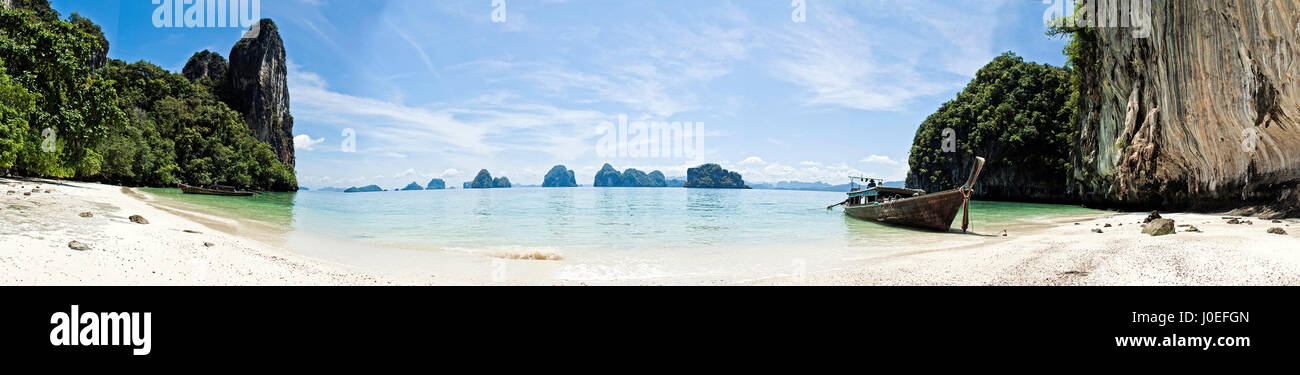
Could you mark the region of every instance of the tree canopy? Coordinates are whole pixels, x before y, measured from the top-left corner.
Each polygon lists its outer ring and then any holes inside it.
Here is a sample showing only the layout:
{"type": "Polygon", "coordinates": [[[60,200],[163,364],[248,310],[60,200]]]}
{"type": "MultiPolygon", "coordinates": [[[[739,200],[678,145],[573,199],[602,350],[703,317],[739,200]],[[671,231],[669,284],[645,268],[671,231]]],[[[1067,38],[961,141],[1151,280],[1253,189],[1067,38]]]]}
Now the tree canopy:
{"type": "Polygon", "coordinates": [[[217,184],[269,190],[293,190],[297,185],[292,166],[282,165],[268,145],[257,140],[241,115],[222,102],[208,80],[192,81],[147,62],[128,64],[119,60],[106,60],[108,45],[98,25],[74,13],[67,21],[58,19],[57,11],[0,10],[0,171],[28,176],[88,179],[134,185],[169,186],[182,182],[199,185],[217,184]]]}

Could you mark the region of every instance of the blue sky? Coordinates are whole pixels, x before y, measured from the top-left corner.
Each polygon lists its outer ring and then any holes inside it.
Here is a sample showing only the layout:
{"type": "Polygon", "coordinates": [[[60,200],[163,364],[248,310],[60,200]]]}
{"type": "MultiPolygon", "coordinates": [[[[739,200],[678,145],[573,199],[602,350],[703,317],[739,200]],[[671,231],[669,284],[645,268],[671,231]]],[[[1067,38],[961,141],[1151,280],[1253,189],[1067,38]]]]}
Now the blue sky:
{"type": "MultiPolygon", "coordinates": [[[[805,22],[793,22],[791,0],[586,1],[582,0],[505,0],[505,22],[492,22],[493,0],[451,1],[261,0],[261,17],[275,19],[287,49],[291,104],[298,144],[297,167],[300,184],[311,187],[377,184],[389,189],[439,176],[456,186],[484,167],[519,184],[539,184],[545,172],[558,163],[575,170],[580,184],[588,185],[603,162],[619,168],[659,169],[669,176],[684,176],[686,167],[712,161],[742,173],[749,183],[791,180],[845,183],[847,174],[901,179],[906,171],[907,153],[919,122],[958,92],[981,66],[1005,50],[1032,61],[1061,66],[1063,41],[1045,36],[1042,18],[1047,6],[1039,0],[935,1],[807,1],[805,22]],[[702,148],[693,158],[600,157],[597,153],[599,123],[616,122],[622,113],[632,120],[704,122],[702,148]],[[344,128],[355,129],[355,153],[342,150],[344,128]]],[[[156,6],[148,0],[53,0],[62,15],[77,12],[101,25],[111,44],[110,57],[130,61],[145,60],[178,72],[192,53],[208,48],[225,56],[244,31],[238,28],[155,28],[151,20],[156,6]]]]}

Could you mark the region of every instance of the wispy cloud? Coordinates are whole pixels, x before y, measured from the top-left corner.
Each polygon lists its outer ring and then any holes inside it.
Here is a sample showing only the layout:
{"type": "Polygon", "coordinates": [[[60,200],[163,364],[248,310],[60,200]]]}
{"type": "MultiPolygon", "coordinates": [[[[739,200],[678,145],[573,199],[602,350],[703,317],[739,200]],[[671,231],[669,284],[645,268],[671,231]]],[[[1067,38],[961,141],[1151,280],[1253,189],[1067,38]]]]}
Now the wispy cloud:
{"type": "Polygon", "coordinates": [[[995,12],[1000,1],[980,2],[978,15],[953,8],[956,4],[922,2],[888,2],[890,6],[863,10],[836,3],[821,3],[809,8],[808,22],[789,24],[772,37],[790,52],[772,62],[772,73],[776,77],[802,87],[806,94],[805,104],[875,111],[902,111],[918,97],[936,94],[959,87],[994,54],[991,45],[992,26],[985,21],[989,13],[995,12]],[[887,14],[894,22],[868,25],[860,21],[860,14],[877,11],[887,14]],[[925,38],[914,35],[924,32],[925,38]]]}

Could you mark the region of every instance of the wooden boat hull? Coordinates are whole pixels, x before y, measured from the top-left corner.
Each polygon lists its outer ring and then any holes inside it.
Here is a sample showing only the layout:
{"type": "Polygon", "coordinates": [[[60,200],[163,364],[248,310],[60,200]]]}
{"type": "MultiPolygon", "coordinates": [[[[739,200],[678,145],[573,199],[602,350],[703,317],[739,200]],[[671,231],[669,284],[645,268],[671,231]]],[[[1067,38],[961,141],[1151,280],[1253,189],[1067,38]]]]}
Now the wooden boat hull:
{"type": "Polygon", "coordinates": [[[903,199],[879,204],[845,205],[844,210],[846,214],[859,219],[943,231],[950,230],[952,223],[964,202],[964,197],[960,189],[952,190],[903,199]]]}
{"type": "Polygon", "coordinates": [[[190,194],[215,195],[220,196],[251,196],[255,194],[252,192],[228,191],[224,190],[208,189],[186,185],[182,185],[181,188],[183,193],[190,194]]]}

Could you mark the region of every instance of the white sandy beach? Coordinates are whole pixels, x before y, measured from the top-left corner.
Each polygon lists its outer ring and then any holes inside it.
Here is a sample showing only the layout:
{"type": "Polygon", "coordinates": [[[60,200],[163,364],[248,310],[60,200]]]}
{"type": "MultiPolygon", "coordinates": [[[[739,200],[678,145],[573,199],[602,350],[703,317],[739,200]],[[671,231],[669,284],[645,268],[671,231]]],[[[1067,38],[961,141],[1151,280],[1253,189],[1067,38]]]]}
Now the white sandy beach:
{"type": "MultiPolygon", "coordinates": [[[[480,284],[483,280],[456,280],[427,275],[390,274],[301,255],[284,248],[263,231],[232,220],[155,205],[131,189],[93,183],[0,179],[0,272],[0,285],[391,285],[480,284]],[[86,243],[91,249],[80,251],[69,248],[71,240],[86,243]],[[131,223],[130,215],[142,215],[150,224],[131,223]],[[89,211],[93,217],[78,216],[89,211]]],[[[1089,217],[1038,222],[1009,228],[1007,237],[994,233],[961,236],[952,247],[904,249],[884,255],[845,260],[846,268],[797,276],[787,275],[756,280],[718,280],[720,284],[767,285],[1300,285],[1300,221],[1292,219],[1279,223],[1250,217],[1253,224],[1227,224],[1221,215],[1166,213],[1162,216],[1201,229],[1197,234],[1178,226],[1176,234],[1154,237],[1139,232],[1146,213],[1105,213],[1089,217]],[[1286,229],[1287,235],[1266,233],[1272,226],[1286,229]]],[[[653,280],[651,284],[674,284],[672,280],[653,280]]]]}
{"type": "Polygon", "coordinates": [[[907,251],[885,256],[863,259],[865,266],[796,276],[787,276],[758,280],[757,285],[1137,285],[1300,285],[1300,221],[1289,219],[1276,223],[1271,220],[1244,218],[1254,224],[1228,224],[1223,215],[1179,213],[1162,213],[1162,217],[1175,220],[1177,233],[1163,236],[1152,236],[1141,233],[1142,221],[1149,213],[1111,213],[1094,217],[1046,221],[1012,230],[1004,237],[996,234],[977,244],[948,248],[907,251]],[[1289,234],[1269,234],[1267,229],[1281,227],[1289,234]],[[1186,232],[1185,223],[1196,227],[1201,232],[1186,232]]]}
{"type": "MultiPolygon", "coordinates": [[[[387,285],[395,282],[379,276],[358,273],[346,267],[296,255],[251,237],[221,232],[219,219],[213,218],[209,227],[170,211],[165,211],[132,196],[129,189],[103,184],[38,180],[26,181],[0,178],[0,269],[0,284],[9,285],[387,285]],[[89,244],[90,250],[79,251],[69,248],[71,240],[89,244]],[[130,215],[140,215],[150,223],[139,224],[129,221],[130,215]],[[91,212],[92,217],[80,217],[81,212],[91,212]]],[[[226,230],[238,232],[238,224],[228,223],[226,230]]]]}

